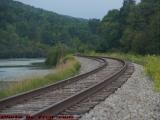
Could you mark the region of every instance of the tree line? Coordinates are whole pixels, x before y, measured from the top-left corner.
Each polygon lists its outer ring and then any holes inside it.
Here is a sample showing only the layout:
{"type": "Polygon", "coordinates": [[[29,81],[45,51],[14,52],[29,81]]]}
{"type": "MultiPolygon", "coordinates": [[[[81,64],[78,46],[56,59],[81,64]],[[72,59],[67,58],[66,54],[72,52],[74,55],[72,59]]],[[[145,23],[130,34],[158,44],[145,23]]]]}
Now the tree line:
{"type": "Polygon", "coordinates": [[[160,54],[160,1],[158,0],[141,0],[141,2],[137,4],[136,4],[135,0],[124,0],[123,5],[120,9],[120,10],[116,9],[109,11],[107,15],[104,17],[102,21],[99,21],[95,19],[90,20],[91,26],[91,28],[90,26],[92,32],[98,34],[101,38],[101,44],[99,49],[96,50],[104,52],[105,51],[115,51],[128,52],[140,54],[144,55],[145,54],[160,54]]]}
{"type": "Polygon", "coordinates": [[[66,48],[74,52],[81,52],[81,53],[92,50],[99,52],[114,51],[129,52],[141,54],[160,54],[160,0],[141,0],[141,3],[136,4],[135,0],[124,0],[123,5],[120,9],[116,9],[109,11],[107,15],[101,20],[95,19],[91,19],[89,20],[62,15],[52,12],[47,11],[27,5],[11,0],[0,0],[0,58],[21,57],[44,57],[47,55],[47,51],[58,44],[64,44],[66,48]]]}
{"type": "Polygon", "coordinates": [[[19,57],[42,57],[46,56],[47,52],[50,47],[60,43],[64,44],[69,47],[77,51],[83,52],[84,50],[94,48],[92,42],[90,42],[91,40],[96,41],[98,37],[91,32],[90,32],[88,24],[88,20],[79,18],[74,18],[69,16],[61,15],[58,14],[53,12],[46,11],[42,9],[31,7],[33,6],[26,5],[16,1],[10,0],[0,0],[0,54],[0,58],[19,57]]]}

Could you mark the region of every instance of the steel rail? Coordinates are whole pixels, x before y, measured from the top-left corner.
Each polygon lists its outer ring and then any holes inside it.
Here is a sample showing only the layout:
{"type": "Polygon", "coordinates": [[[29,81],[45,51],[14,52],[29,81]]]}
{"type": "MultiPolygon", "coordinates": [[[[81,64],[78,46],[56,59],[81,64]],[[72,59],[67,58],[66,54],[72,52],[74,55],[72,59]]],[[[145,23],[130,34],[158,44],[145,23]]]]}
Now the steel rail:
{"type": "Polygon", "coordinates": [[[90,56],[86,56],[78,55],[76,56],[83,57],[90,59],[93,59],[97,61],[102,62],[103,64],[97,68],[86,73],[81,74],[58,82],[44,87],[40,87],[40,88],[29,91],[15,95],[4,99],[0,100],[0,106],[1,108],[5,108],[7,106],[12,106],[18,103],[22,103],[26,100],[38,95],[42,93],[43,92],[50,90],[54,90],[58,88],[62,87],[67,84],[69,84],[73,82],[89,76],[90,75],[95,73],[101,70],[107,66],[107,62],[103,59],[99,57],[90,56]]]}
{"type": "Polygon", "coordinates": [[[32,117],[36,118],[37,117],[41,115],[56,115],[65,109],[77,103],[91,95],[92,95],[98,91],[102,89],[108,84],[109,84],[113,81],[119,77],[126,71],[127,67],[127,66],[126,62],[120,59],[116,58],[106,57],[102,57],[104,58],[113,59],[119,61],[123,64],[122,68],[118,71],[112,74],[105,79],[101,82],[82,91],[78,93],[77,94],[67,98],[67,99],[60,101],[60,102],[48,107],[49,108],[46,108],[32,115],[32,117]]]}
{"type": "MultiPolygon", "coordinates": [[[[39,111],[34,114],[31,114],[31,116],[36,118],[37,117],[43,115],[56,115],[61,112],[65,109],[75,104],[88,97],[92,95],[98,91],[102,89],[107,85],[111,83],[118,78],[126,71],[127,67],[127,66],[126,62],[120,59],[108,57],[90,56],[86,56],[78,55],[79,57],[83,57],[91,59],[94,59],[102,63],[99,67],[86,73],[64,80],[61,81],[54,84],[43,87],[33,90],[23,93],[11,97],[5,98],[7,99],[0,100],[0,107],[12,106],[18,103],[22,103],[26,100],[38,95],[46,91],[46,92],[50,90],[54,90],[58,88],[60,88],[66,85],[66,84],[70,84],[76,81],[80,80],[96,73],[102,70],[107,66],[107,62],[104,58],[112,59],[118,61],[123,64],[121,68],[118,71],[111,74],[104,79],[99,83],[95,84],[97,85],[92,85],[92,86],[80,92],[68,97],[69,98],[64,99],[61,101],[57,103],[50,105],[50,106],[39,111]]],[[[25,117],[24,119],[26,119],[25,117]]]]}

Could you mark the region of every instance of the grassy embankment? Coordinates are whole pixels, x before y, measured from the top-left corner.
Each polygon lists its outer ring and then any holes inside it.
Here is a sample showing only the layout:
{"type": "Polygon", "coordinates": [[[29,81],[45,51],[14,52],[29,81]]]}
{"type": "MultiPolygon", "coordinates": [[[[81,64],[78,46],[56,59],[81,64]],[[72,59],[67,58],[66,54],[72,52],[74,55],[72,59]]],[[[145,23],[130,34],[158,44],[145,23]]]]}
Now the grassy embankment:
{"type": "Polygon", "coordinates": [[[8,88],[1,91],[0,92],[0,99],[13,95],[27,91],[41,87],[47,85],[54,83],[57,81],[65,79],[74,75],[78,73],[80,67],[80,63],[72,56],[68,56],[66,57],[62,60],[61,61],[56,67],[54,73],[51,73],[45,76],[46,77],[39,78],[35,78],[27,80],[19,81],[21,82],[16,83],[8,88]]]}
{"type": "Polygon", "coordinates": [[[144,66],[145,72],[148,75],[153,79],[155,88],[156,91],[160,91],[160,56],[155,56],[151,55],[153,56],[148,55],[148,56],[135,55],[131,54],[117,53],[102,53],[104,54],[96,53],[97,54],[93,53],[91,54],[94,55],[108,56],[120,58],[126,60],[132,61],[132,62],[140,64],[144,66]]]}

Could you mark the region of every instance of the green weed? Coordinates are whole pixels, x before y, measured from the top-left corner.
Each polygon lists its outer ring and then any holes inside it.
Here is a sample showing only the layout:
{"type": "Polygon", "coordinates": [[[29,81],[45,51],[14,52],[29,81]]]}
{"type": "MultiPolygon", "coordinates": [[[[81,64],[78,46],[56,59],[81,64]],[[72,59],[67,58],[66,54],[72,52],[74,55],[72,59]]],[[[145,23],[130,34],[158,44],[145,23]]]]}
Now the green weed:
{"type": "Polygon", "coordinates": [[[153,79],[155,88],[156,91],[160,91],[160,56],[153,56],[155,55],[149,56],[151,55],[144,56],[132,54],[116,53],[97,53],[93,55],[108,56],[120,58],[126,60],[132,61],[132,62],[140,64],[144,66],[145,72],[148,75],[153,79]]]}

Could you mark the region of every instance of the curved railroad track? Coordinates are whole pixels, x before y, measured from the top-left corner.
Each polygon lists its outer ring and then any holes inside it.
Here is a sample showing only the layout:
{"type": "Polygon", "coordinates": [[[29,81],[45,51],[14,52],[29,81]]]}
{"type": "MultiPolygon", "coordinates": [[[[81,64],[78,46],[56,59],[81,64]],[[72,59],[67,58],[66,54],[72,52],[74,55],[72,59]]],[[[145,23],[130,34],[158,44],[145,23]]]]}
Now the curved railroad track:
{"type": "MultiPolygon", "coordinates": [[[[19,115],[23,117],[30,116],[34,117],[38,117],[42,115],[72,115],[76,119],[80,118],[81,116],[92,108],[101,101],[111,94],[117,89],[129,78],[133,71],[133,67],[131,64],[119,59],[114,58],[85,56],[79,56],[81,57],[85,57],[89,59],[94,59],[99,62],[100,62],[100,65],[95,69],[86,73],[82,74],[66,80],[61,81],[55,84],[35,90],[31,91],[5,99],[0,101],[0,114],[6,114],[19,115]]],[[[25,119],[27,118],[22,118],[25,119]]]]}

